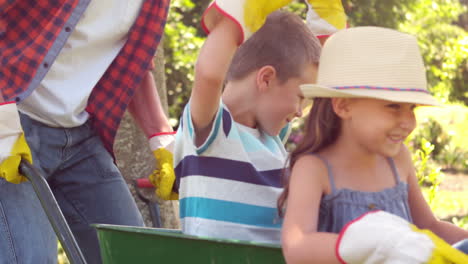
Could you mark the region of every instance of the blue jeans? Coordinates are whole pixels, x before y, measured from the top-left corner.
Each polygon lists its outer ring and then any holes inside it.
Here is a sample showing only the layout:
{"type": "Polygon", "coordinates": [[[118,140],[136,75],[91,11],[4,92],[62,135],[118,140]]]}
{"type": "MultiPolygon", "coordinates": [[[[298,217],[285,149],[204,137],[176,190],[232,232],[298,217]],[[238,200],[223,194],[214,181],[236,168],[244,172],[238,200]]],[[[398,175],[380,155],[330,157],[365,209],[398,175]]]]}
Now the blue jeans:
{"type": "MultiPolygon", "coordinates": [[[[98,136],[94,134],[88,122],[81,126],[73,128],[51,128],[31,119],[25,115],[21,115],[21,123],[33,155],[33,160],[35,167],[39,168],[46,178],[71,229],[88,263],[101,263],[100,250],[96,232],[89,224],[98,223],[138,226],[144,226],[142,217],[119,170],[115,165],[111,156],[105,149],[98,136]]],[[[16,185],[0,179],[0,263],[21,263],[48,264],[57,262],[57,242],[56,237],[39,203],[31,186],[28,182],[16,185]]]]}
{"type": "Polygon", "coordinates": [[[462,240],[454,244],[453,246],[459,250],[465,253],[466,254],[468,254],[468,239],[463,239],[465,240],[462,240]]]}

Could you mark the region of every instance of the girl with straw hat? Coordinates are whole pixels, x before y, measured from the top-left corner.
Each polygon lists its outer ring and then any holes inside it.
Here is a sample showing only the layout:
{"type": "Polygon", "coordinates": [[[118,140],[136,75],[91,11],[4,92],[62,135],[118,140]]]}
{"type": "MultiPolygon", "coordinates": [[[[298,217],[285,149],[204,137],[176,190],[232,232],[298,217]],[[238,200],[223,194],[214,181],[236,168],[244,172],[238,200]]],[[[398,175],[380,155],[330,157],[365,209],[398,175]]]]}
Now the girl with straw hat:
{"type": "Polygon", "coordinates": [[[282,242],[285,259],[291,263],[468,263],[468,256],[448,244],[468,238],[468,232],[449,223],[437,220],[422,195],[412,162],[411,155],[403,142],[416,126],[414,107],[422,105],[439,105],[427,90],[424,64],[414,37],[394,30],[375,27],[357,27],[339,31],[330,37],[324,45],[319,65],[317,83],[301,85],[303,96],[314,100],[306,125],[304,139],[290,155],[291,174],[287,176],[285,189],[278,202],[280,213],[285,209],[282,242]]]}

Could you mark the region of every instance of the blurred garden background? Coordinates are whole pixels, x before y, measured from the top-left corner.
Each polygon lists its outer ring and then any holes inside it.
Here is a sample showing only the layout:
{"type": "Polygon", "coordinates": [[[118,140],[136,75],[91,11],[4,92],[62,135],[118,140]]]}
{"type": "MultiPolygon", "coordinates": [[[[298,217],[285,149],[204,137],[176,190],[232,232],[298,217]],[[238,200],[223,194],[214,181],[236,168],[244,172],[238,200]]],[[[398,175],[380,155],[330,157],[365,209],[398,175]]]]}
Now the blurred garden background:
{"type": "MultiPolygon", "coordinates": [[[[426,65],[429,90],[445,105],[441,107],[422,107],[417,109],[418,127],[408,139],[407,144],[411,149],[425,197],[438,217],[468,230],[468,139],[468,59],[468,0],[342,0],[350,27],[370,25],[388,27],[412,34],[417,37],[426,65]]],[[[212,0],[172,0],[164,37],[155,58],[156,67],[154,71],[159,93],[175,130],[178,126],[178,120],[189,97],[193,80],[193,68],[199,50],[206,35],[200,25],[201,13],[212,0]]],[[[120,127],[116,144],[117,163],[128,183],[131,190],[135,193],[132,183],[133,179],[147,176],[154,168],[154,159],[147,145],[147,140],[136,127],[127,113],[120,127]]],[[[170,228],[177,228],[177,204],[158,201],[162,207],[163,227],[170,228]]],[[[294,122],[292,134],[286,146],[290,148],[301,138],[300,128],[303,121],[299,119],[294,122]]],[[[286,8],[305,18],[307,8],[303,0],[295,0],[286,8]]],[[[136,199],[149,226],[147,207],[136,199]]],[[[59,249],[59,263],[68,263],[60,247],[59,249]]]]}
{"type": "MultiPolygon", "coordinates": [[[[421,107],[417,110],[418,126],[406,143],[412,149],[421,183],[424,187],[425,194],[437,216],[468,229],[468,139],[468,64],[468,0],[342,0],[350,27],[372,25],[392,28],[415,35],[418,40],[426,65],[429,90],[443,103],[445,107],[421,107]]],[[[172,0],[164,43],[166,80],[169,112],[173,126],[177,127],[180,114],[188,99],[193,78],[193,67],[196,57],[206,35],[200,26],[200,18],[203,10],[211,2],[208,0],[172,0]]],[[[286,8],[304,18],[307,10],[305,1],[294,1],[286,8]]],[[[300,129],[303,120],[296,120],[288,145],[291,148],[301,138],[300,129]]]]}

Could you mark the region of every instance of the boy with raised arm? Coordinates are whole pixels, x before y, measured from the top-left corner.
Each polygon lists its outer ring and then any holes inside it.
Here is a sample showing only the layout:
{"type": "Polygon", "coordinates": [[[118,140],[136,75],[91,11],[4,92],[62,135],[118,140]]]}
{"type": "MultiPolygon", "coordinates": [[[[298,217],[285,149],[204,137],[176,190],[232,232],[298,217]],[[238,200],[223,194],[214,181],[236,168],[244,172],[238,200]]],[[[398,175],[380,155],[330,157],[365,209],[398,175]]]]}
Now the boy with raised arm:
{"type": "Polygon", "coordinates": [[[190,100],[185,109],[177,135],[174,153],[176,175],[180,184],[179,192],[181,225],[184,233],[192,235],[275,243],[279,243],[281,222],[275,210],[276,201],[282,189],[280,180],[286,157],[283,142],[288,123],[296,117],[301,116],[303,96],[299,88],[300,83],[314,82],[321,48],[320,43],[299,17],[294,14],[276,11],[268,16],[263,26],[250,37],[240,11],[222,1],[216,1],[207,10],[203,18],[203,26],[210,32],[200,52],[195,69],[195,79],[190,100]]]}

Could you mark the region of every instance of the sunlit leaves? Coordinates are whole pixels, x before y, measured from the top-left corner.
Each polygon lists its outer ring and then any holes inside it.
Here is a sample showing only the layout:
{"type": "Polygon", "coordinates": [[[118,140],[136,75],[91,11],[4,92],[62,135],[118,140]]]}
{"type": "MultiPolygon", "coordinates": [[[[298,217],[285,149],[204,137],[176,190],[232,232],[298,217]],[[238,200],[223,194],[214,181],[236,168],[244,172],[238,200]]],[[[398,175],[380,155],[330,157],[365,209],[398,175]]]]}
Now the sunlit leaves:
{"type": "Polygon", "coordinates": [[[418,0],[411,7],[403,9],[406,13],[406,20],[400,22],[399,29],[417,36],[420,47],[423,54],[427,69],[427,75],[431,91],[443,101],[454,100],[461,100],[468,105],[468,99],[465,94],[468,89],[468,84],[466,84],[468,72],[468,32],[454,23],[460,18],[458,17],[467,11],[466,6],[461,5],[458,0],[418,0]]]}
{"type": "MultiPolygon", "coordinates": [[[[467,18],[466,0],[462,6],[458,0],[341,0],[348,16],[350,26],[364,26],[373,25],[398,29],[416,36],[426,64],[429,89],[444,102],[451,101],[461,101],[468,105],[468,34],[459,24],[467,23],[459,20],[461,16],[467,18]]],[[[208,4],[211,0],[172,0],[168,21],[166,26],[165,45],[166,74],[170,116],[177,119],[189,96],[193,77],[193,66],[205,36],[200,26],[201,15],[208,4]]],[[[304,1],[293,1],[286,9],[305,18],[306,8],[304,1]]]]}

